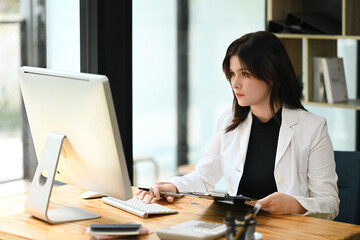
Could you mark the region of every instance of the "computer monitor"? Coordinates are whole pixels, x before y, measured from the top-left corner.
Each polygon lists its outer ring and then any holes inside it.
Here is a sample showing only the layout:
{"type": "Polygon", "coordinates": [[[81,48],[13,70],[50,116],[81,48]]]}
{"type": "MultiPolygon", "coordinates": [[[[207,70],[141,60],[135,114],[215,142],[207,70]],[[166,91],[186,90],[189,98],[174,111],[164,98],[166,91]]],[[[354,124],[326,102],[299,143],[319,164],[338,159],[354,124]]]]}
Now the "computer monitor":
{"type": "Polygon", "coordinates": [[[94,74],[77,73],[22,66],[19,70],[19,81],[36,153],[38,160],[38,165],[30,189],[25,208],[27,212],[36,217],[51,223],[59,223],[100,217],[99,215],[77,208],[65,208],[50,210],[48,208],[54,180],[78,186],[85,189],[95,191],[102,194],[124,200],[131,198],[132,194],[131,186],[114,108],[109,82],[106,76],[94,74]]]}

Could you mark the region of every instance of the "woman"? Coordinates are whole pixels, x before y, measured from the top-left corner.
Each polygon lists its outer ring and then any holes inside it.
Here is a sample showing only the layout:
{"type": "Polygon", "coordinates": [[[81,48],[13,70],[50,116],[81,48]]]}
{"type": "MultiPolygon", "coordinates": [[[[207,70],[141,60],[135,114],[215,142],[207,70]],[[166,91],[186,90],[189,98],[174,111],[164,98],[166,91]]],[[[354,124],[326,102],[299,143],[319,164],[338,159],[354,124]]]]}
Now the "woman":
{"type": "MultiPolygon", "coordinates": [[[[284,46],[276,36],[269,32],[262,31],[247,34],[231,43],[227,50],[223,63],[223,70],[232,87],[234,96],[233,107],[225,112],[218,122],[217,129],[208,149],[199,161],[194,171],[181,177],[175,177],[166,182],[157,183],[154,187],[154,193],[138,192],[141,198],[150,193],[147,203],[155,197],[160,198],[159,191],[177,192],[188,191],[198,191],[203,192],[212,191],[219,180],[223,175],[226,182],[229,195],[235,195],[240,194],[257,199],[262,205],[262,210],[275,214],[304,214],[329,219],[334,219],[338,215],[339,202],[333,148],[328,133],[326,120],[306,111],[300,101],[301,91],[294,71],[284,46]]],[[[249,205],[254,206],[257,201],[245,201],[249,205]]],[[[165,196],[170,203],[174,200],[172,196],[165,196]]]]}

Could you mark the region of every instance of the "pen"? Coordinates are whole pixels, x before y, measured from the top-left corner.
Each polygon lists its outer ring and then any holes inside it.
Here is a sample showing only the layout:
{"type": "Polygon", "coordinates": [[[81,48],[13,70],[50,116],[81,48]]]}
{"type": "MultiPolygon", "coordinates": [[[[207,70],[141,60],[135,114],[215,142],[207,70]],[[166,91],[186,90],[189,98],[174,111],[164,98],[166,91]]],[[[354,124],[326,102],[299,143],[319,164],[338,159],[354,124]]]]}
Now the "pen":
{"type": "MultiPolygon", "coordinates": [[[[175,197],[182,197],[183,195],[184,194],[172,193],[173,192],[160,191],[161,196],[162,195],[165,195],[175,197]]],[[[153,192],[153,189],[152,188],[148,189],[150,188],[146,188],[138,187],[139,190],[141,190],[149,192],[153,192]]]]}
{"type": "Polygon", "coordinates": [[[238,237],[245,235],[244,234],[244,230],[245,232],[251,219],[255,219],[255,217],[261,208],[262,205],[260,203],[256,203],[254,207],[251,210],[250,208],[244,218],[244,222],[243,226],[241,226],[237,232],[237,233],[234,238],[235,239],[243,239],[238,237]]]}

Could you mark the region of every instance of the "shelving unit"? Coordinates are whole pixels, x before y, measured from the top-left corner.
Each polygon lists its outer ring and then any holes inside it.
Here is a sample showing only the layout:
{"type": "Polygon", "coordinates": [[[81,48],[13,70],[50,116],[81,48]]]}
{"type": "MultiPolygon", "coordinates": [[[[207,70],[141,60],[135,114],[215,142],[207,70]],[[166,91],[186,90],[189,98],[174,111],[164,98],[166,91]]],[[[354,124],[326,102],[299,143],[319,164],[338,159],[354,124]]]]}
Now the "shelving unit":
{"type": "Polygon", "coordinates": [[[337,39],[351,39],[360,40],[360,0],[317,0],[313,1],[305,0],[267,0],[267,27],[270,20],[278,21],[285,20],[288,13],[303,12],[324,12],[341,21],[341,34],[337,35],[303,34],[281,33],[276,33],[284,45],[287,50],[297,75],[303,77],[304,89],[304,95],[303,104],[308,105],[326,107],[333,107],[360,110],[360,99],[351,99],[347,102],[335,104],[321,103],[313,101],[313,57],[317,56],[328,57],[337,57],[337,39]]]}

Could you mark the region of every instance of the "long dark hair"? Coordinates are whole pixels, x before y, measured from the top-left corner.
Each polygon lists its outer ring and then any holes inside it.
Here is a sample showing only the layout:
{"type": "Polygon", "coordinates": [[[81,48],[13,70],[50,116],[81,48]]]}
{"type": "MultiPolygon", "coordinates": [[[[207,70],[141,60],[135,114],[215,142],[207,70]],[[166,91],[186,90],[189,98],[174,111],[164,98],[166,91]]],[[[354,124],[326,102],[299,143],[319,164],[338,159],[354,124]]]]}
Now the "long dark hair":
{"type": "MultiPolygon", "coordinates": [[[[230,62],[230,58],[233,56],[238,56],[241,65],[251,73],[256,78],[264,81],[272,85],[272,89],[270,97],[270,108],[273,114],[275,114],[274,104],[277,103],[284,104],[286,107],[294,109],[305,109],[301,102],[301,89],[294,70],[288,55],[281,41],[272,33],[265,31],[257,31],[259,32],[249,33],[232,42],[228,48],[222,66],[224,72],[231,85],[230,62]]],[[[234,95],[233,105],[234,113],[234,117],[232,123],[227,127],[226,132],[233,130],[241,123],[245,120],[250,110],[250,106],[243,107],[238,104],[236,96],[234,95]]]]}

